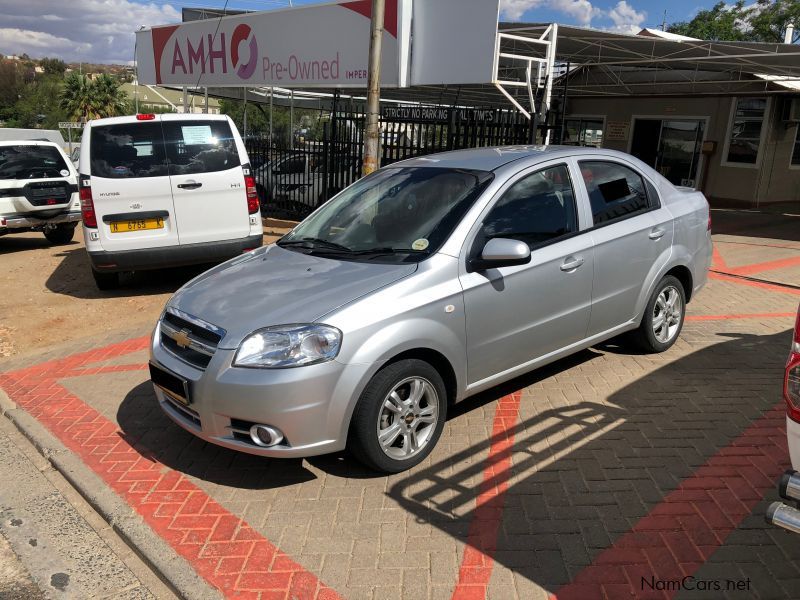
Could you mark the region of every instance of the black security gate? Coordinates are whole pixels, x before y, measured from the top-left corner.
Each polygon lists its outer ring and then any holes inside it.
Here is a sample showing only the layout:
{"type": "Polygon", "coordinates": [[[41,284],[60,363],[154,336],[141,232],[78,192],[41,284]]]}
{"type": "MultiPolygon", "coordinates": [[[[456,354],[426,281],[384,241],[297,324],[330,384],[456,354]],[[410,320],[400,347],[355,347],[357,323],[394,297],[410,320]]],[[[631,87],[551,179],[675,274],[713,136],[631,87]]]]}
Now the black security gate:
{"type": "MultiPolygon", "coordinates": [[[[324,118],[319,139],[271,140],[267,137],[247,138],[246,143],[260,195],[263,215],[294,220],[301,219],[360,177],[363,154],[364,114],[360,112],[337,111],[324,118]]],[[[529,120],[519,113],[511,110],[406,106],[383,106],[381,117],[381,166],[405,159],[444,151],[479,147],[524,144],[530,142],[532,129],[529,120]]]]}

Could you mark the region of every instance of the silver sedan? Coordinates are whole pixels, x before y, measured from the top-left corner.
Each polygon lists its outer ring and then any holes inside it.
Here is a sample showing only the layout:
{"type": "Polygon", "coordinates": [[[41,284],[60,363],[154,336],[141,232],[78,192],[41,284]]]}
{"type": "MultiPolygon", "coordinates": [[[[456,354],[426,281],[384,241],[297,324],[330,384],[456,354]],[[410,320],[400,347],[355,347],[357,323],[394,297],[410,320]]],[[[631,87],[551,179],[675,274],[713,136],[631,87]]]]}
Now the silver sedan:
{"type": "Polygon", "coordinates": [[[667,350],[679,337],[687,304],[706,282],[711,255],[709,208],[701,192],[674,186],[647,165],[624,153],[591,148],[559,147],[512,147],[469,150],[428,156],[395,163],[355,183],[313,213],[278,242],[222,264],[185,285],[169,301],[152,337],[151,374],[161,408],[180,426],[207,441],[236,450],[271,457],[300,457],[350,449],[357,458],[378,471],[399,472],[424,460],[439,439],[449,407],[467,397],[574,352],[631,331],[625,339],[652,353],[667,350]]]}

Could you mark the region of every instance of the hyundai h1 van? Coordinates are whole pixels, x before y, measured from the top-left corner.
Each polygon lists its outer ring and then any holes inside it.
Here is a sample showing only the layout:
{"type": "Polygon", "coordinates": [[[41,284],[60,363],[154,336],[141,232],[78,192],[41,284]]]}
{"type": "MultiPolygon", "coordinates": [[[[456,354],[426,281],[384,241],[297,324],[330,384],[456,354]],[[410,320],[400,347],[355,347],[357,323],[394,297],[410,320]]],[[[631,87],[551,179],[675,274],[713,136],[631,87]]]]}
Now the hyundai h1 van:
{"type": "Polygon", "coordinates": [[[118,285],[120,272],[223,261],[262,245],[262,227],[256,186],[244,145],[234,123],[225,115],[140,114],[90,121],[84,129],[79,166],[79,184],[85,242],[98,288],[109,289],[118,285]]]}

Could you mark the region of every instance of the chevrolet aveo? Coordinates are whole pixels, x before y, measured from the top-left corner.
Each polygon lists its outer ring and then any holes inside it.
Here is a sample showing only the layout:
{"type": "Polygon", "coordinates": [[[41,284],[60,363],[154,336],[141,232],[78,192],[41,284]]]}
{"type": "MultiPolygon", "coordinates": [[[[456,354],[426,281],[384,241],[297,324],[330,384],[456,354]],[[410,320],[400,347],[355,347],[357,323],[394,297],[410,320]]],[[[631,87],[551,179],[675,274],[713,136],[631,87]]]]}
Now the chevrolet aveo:
{"type": "Polygon", "coordinates": [[[224,263],[188,283],[169,300],[154,332],[151,347],[151,376],[160,405],[170,418],[197,437],[225,447],[268,457],[303,457],[348,449],[371,468],[396,473],[416,465],[430,453],[441,434],[449,405],[559,358],[621,334],[650,353],[667,350],[681,333],[686,304],[706,281],[711,255],[709,207],[701,192],[676,187],[651,168],[627,154],[599,149],[549,146],[476,149],[435,155],[398,162],[362,179],[330,200],[276,243],[224,263]]]}

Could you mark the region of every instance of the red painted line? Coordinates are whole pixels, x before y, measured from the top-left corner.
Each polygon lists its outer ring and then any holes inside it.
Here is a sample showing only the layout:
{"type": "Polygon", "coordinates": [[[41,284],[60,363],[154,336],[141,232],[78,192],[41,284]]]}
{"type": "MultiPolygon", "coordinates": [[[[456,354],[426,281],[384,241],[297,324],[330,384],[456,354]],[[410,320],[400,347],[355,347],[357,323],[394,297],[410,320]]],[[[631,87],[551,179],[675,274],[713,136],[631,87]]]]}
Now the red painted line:
{"type": "Polygon", "coordinates": [[[712,259],[711,268],[718,270],[727,270],[728,268],[726,263],[718,249],[715,242],[712,248],[712,259]]]}
{"type": "Polygon", "coordinates": [[[721,269],[733,274],[742,275],[747,275],[799,265],[800,265],[800,256],[799,256],[758,263],[733,268],[721,269]]]}
{"type": "Polygon", "coordinates": [[[796,313],[760,313],[740,314],[718,315],[689,315],[685,317],[685,321],[727,320],[745,319],[756,318],[792,318],[796,317],[796,313]]]}
{"type": "Polygon", "coordinates": [[[677,590],[657,592],[643,584],[642,578],[666,581],[679,580],[696,572],[753,510],[789,463],[783,403],[779,403],[750,425],[743,433],[701,466],[614,544],[596,557],[591,565],[582,570],[571,583],[560,588],[551,598],[562,600],[585,600],[628,597],[667,598],[674,596],[677,590]]]}
{"type": "Polygon", "coordinates": [[[708,278],[726,281],[737,284],[762,289],[769,291],[793,295],[800,296],[800,290],[767,283],[748,280],[709,271],[708,278]]]}
{"type": "Polygon", "coordinates": [[[139,338],[121,343],[0,375],[0,384],[12,400],[43,424],[108,485],[142,516],[145,522],[196,570],[198,574],[228,597],[249,598],[336,599],[338,595],[276,547],[241,518],[229,512],[183,475],[145,456],[126,441],[117,425],[67,391],[58,381],[64,378],[145,368],[139,365],[102,366],[92,367],[88,365],[147,348],[148,338],[139,338]]]}
{"type": "Polygon", "coordinates": [[[468,600],[485,598],[493,567],[493,554],[496,549],[498,533],[501,523],[506,494],[512,466],[511,456],[514,443],[514,428],[518,420],[521,392],[517,391],[500,399],[497,405],[493,422],[492,441],[483,474],[483,479],[476,502],[476,507],[471,520],[457,583],[452,596],[452,600],[468,600]]]}

